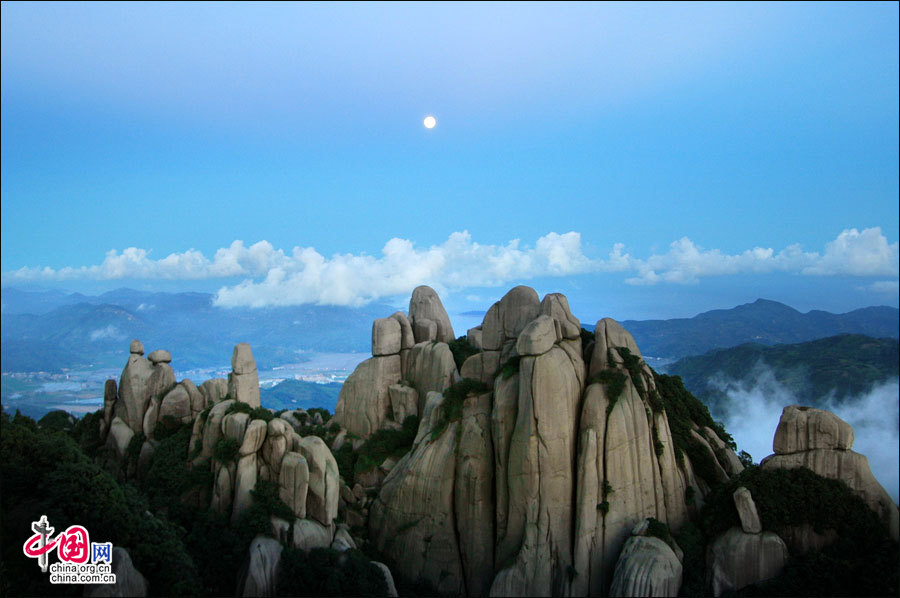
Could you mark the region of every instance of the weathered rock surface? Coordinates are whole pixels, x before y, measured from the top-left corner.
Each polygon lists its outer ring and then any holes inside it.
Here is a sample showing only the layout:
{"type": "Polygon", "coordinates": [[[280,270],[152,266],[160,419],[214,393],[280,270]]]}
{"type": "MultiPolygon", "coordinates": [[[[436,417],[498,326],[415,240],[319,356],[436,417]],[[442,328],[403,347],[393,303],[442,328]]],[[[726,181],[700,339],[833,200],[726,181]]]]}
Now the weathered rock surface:
{"type": "Polygon", "coordinates": [[[612,597],[648,597],[677,596],[682,583],[682,565],[672,548],[665,542],[656,537],[632,536],[626,541],[618,558],[609,594],[612,597]]]}
{"type": "Polygon", "coordinates": [[[424,399],[428,392],[442,392],[458,380],[458,374],[452,354],[447,344],[442,342],[435,343],[425,342],[416,345],[410,350],[406,378],[415,388],[418,393],[418,412],[421,413],[424,407],[424,399]]]}
{"type": "Polygon", "coordinates": [[[238,595],[245,597],[268,597],[277,595],[278,572],[283,546],[275,539],[260,535],[250,543],[248,563],[246,571],[238,583],[238,595]]]}
{"type": "Polygon", "coordinates": [[[171,363],[172,359],[170,352],[166,350],[159,349],[152,352],[147,357],[149,361],[155,365],[162,363],[171,363]]]}
{"type": "Polygon", "coordinates": [[[299,452],[289,452],[284,455],[279,475],[279,496],[282,501],[291,508],[297,518],[306,518],[306,507],[309,483],[309,467],[307,461],[299,452]]]}
{"type": "Polygon", "coordinates": [[[379,567],[382,571],[384,575],[387,588],[387,596],[390,598],[394,598],[398,597],[398,595],[392,575],[389,569],[385,564],[376,561],[372,561],[372,565],[373,564],[379,567]]]}
{"type": "Polygon", "coordinates": [[[232,359],[232,371],[228,377],[228,394],[231,398],[254,407],[260,407],[260,395],[257,368],[250,346],[246,343],[238,343],[234,349],[232,359]]]}
{"type": "Polygon", "coordinates": [[[396,562],[399,572],[412,579],[424,578],[432,581],[440,593],[461,594],[464,582],[454,515],[454,497],[456,432],[459,422],[450,423],[444,432],[435,439],[431,439],[431,430],[443,398],[439,393],[429,393],[415,444],[412,449],[387,476],[371,509],[369,519],[370,536],[378,549],[396,562]]]}
{"type": "Polygon", "coordinates": [[[519,336],[516,347],[517,353],[521,356],[534,356],[541,355],[551,349],[557,341],[562,339],[557,338],[557,329],[554,323],[554,319],[549,316],[542,315],[528,323],[519,336]]]}
{"type": "Polygon", "coordinates": [[[581,325],[579,320],[575,317],[571,313],[567,299],[564,294],[556,293],[552,293],[546,295],[541,302],[541,314],[546,315],[557,321],[561,331],[562,338],[569,339],[576,339],[580,338],[581,325]]]}
{"type": "Polygon", "coordinates": [[[228,380],[220,377],[215,379],[210,379],[203,382],[200,387],[200,391],[205,395],[207,404],[210,405],[216,404],[224,399],[228,393],[228,380]]]}
{"type": "Polygon", "coordinates": [[[240,456],[246,456],[259,451],[265,441],[267,429],[267,424],[264,420],[258,419],[250,421],[242,435],[242,439],[239,451],[240,456]]]}
{"type": "Polygon", "coordinates": [[[746,533],[761,533],[762,527],[758,514],[755,503],[749,490],[745,487],[741,485],[733,494],[733,500],[741,522],[742,530],[746,533]]]}
{"type": "Polygon", "coordinates": [[[140,340],[135,339],[131,341],[129,349],[130,354],[144,355],[144,347],[140,340]]]}
{"type": "Polygon", "coordinates": [[[797,405],[792,405],[784,408],[773,441],[773,449],[776,454],[787,454],[816,449],[850,450],[854,439],[852,427],[831,412],[797,405]]]}
{"type": "Polygon", "coordinates": [[[257,459],[257,455],[254,453],[240,458],[237,463],[233,503],[232,522],[236,521],[239,516],[254,503],[251,492],[256,486],[258,470],[257,459]]]}
{"type": "Polygon", "coordinates": [[[112,598],[145,597],[148,592],[148,584],[146,578],[135,568],[128,552],[123,548],[115,546],[112,552],[111,572],[116,575],[116,584],[85,585],[83,596],[97,598],[112,598]]]}
{"type": "Polygon", "coordinates": [[[296,519],[294,522],[293,543],[293,547],[308,552],[315,548],[329,548],[332,542],[334,530],[334,526],[325,526],[317,521],[310,519],[296,519]]]}
{"type": "Polygon", "coordinates": [[[399,354],[402,346],[401,324],[397,318],[390,317],[377,319],[373,322],[372,331],[372,356],[379,356],[399,354]]]}
{"type": "Polygon", "coordinates": [[[632,354],[641,358],[641,354],[631,334],[624,329],[619,323],[611,318],[604,318],[596,323],[595,330],[595,342],[590,365],[590,377],[612,365],[624,363],[616,351],[609,352],[609,348],[615,349],[619,347],[627,347],[632,354]],[[609,361],[612,356],[612,363],[609,361]]]}
{"type": "Polygon", "coordinates": [[[150,378],[153,373],[153,364],[138,353],[131,353],[121,376],[118,387],[119,402],[125,409],[117,408],[117,415],[136,433],[142,432],[144,414],[151,397],[149,382],[150,378]]]}
{"type": "Polygon", "coordinates": [[[424,285],[414,288],[409,305],[409,319],[412,325],[414,333],[416,332],[416,322],[423,319],[433,321],[436,326],[435,336],[428,338],[421,338],[417,335],[415,339],[416,343],[433,340],[446,343],[455,339],[453,329],[449,318],[437,293],[430,287],[424,285]]]}
{"type": "Polygon", "coordinates": [[[402,384],[394,384],[389,387],[390,402],[393,413],[393,417],[395,421],[402,423],[407,416],[418,416],[418,393],[415,388],[401,385],[402,384]]]}
{"type": "Polygon", "coordinates": [[[772,532],[764,532],[757,534],[748,534],[735,526],[717,537],[707,548],[707,573],[713,595],[718,596],[727,591],[736,591],[751,584],[775,577],[780,574],[788,558],[788,550],[781,538],[772,532]]]}
{"type": "Polygon", "coordinates": [[[234,403],[233,399],[220,402],[213,406],[208,415],[205,424],[203,434],[202,455],[207,458],[213,456],[216,444],[222,437],[222,432],[221,423],[226,411],[234,403]]]}
{"type": "Polygon", "coordinates": [[[115,417],[111,422],[107,445],[114,449],[117,458],[121,460],[125,455],[128,446],[131,440],[134,435],[134,431],[119,417],[115,417]]]}
{"type": "Polygon", "coordinates": [[[399,382],[401,375],[401,361],[399,355],[374,357],[362,362],[346,380],[341,390],[333,419],[351,433],[361,438],[366,438],[380,428],[382,421],[388,416],[390,405],[389,387],[399,382]]]}
{"type": "Polygon", "coordinates": [[[189,423],[191,420],[192,412],[191,397],[184,385],[178,384],[170,391],[163,398],[160,405],[158,419],[169,417],[182,423],[189,423]]]}
{"type": "Polygon", "coordinates": [[[337,516],[340,481],[337,464],[332,454],[323,440],[315,436],[310,436],[302,439],[299,448],[299,452],[306,460],[309,472],[309,476],[306,513],[308,517],[314,518],[324,525],[329,526],[337,516]]]}

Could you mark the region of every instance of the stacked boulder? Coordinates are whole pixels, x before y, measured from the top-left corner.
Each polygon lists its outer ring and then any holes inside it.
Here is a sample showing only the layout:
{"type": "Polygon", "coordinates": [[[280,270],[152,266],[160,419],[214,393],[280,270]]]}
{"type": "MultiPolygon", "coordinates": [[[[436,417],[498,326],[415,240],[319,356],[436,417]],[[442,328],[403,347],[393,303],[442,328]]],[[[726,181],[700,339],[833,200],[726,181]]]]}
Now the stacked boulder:
{"type": "Polygon", "coordinates": [[[467,340],[478,352],[466,359],[458,372],[447,344],[453,336],[447,315],[432,288],[418,287],[412,295],[409,319],[415,344],[405,349],[402,313],[373,325],[373,355],[348,378],[339,400],[336,419],[344,429],[338,436],[341,442],[350,432],[362,440],[379,428],[396,427],[408,415],[419,416],[417,436],[409,452],[389,469],[373,501],[345,485],[341,498],[357,524],[367,522],[370,540],[410,579],[427,578],[441,594],[488,595],[606,594],[610,589],[617,560],[635,525],[652,516],[676,531],[712,485],[742,470],[739,460],[714,432],[695,425],[693,441],[714,457],[717,479],[702,480],[686,455],[677,457],[666,413],[661,409],[654,376],[629,333],[611,318],[598,321],[592,341],[583,348],[581,326],[562,294],[549,294],[541,300],[534,290],[520,285],[489,308],[481,325],[468,331],[467,340]],[[373,360],[399,360],[399,366],[373,365],[373,360]],[[614,392],[609,380],[621,378],[621,387],[614,392]]]}
{"type": "Polygon", "coordinates": [[[648,519],[637,524],[622,549],[617,562],[609,596],[614,597],[656,597],[677,596],[681,587],[683,563],[683,552],[671,537],[663,538],[650,535],[649,531],[652,520],[648,519]]]}
{"type": "MultiPolygon", "coordinates": [[[[845,482],[884,522],[893,540],[900,540],[900,512],[888,493],[877,481],[871,471],[866,457],[851,450],[854,438],[852,427],[831,412],[803,406],[793,405],[784,408],[773,442],[774,453],[761,461],[763,469],[805,467],[821,476],[845,482]]],[[[800,535],[810,537],[811,542],[816,543],[821,540],[807,534],[800,535]]]]}
{"type": "Polygon", "coordinates": [[[459,378],[447,341],[453,341],[453,330],[448,316],[438,296],[430,287],[420,286],[415,289],[410,301],[409,318],[401,312],[374,321],[372,331],[372,357],[362,362],[346,380],[341,390],[335,412],[334,421],[346,431],[362,441],[382,427],[399,427],[407,416],[419,416],[423,409],[426,395],[431,391],[442,392],[459,378]]]}

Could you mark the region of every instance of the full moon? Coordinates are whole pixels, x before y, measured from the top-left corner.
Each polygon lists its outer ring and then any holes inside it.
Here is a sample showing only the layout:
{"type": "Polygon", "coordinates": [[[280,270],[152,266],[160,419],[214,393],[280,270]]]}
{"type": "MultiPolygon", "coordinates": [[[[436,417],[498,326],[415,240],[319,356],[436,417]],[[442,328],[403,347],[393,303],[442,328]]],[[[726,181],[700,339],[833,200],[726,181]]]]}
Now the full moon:
{"type": "Polygon", "coordinates": [[[423,122],[424,126],[428,129],[431,129],[435,127],[437,122],[435,117],[430,115],[426,117],[425,118],[423,122]]]}

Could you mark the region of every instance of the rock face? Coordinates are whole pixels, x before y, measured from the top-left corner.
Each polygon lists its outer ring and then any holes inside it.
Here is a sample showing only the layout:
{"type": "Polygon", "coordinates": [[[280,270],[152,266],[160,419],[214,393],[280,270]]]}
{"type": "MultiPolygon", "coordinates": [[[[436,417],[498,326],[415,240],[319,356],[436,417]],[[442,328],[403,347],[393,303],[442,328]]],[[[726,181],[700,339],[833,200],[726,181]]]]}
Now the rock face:
{"type": "Polygon", "coordinates": [[[433,289],[427,286],[419,286],[414,289],[409,303],[409,317],[415,337],[415,343],[434,340],[441,342],[449,342],[455,339],[454,333],[448,316],[439,297],[433,289]],[[430,323],[434,324],[433,329],[430,323]]]}
{"type": "Polygon", "coordinates": [[[232,359],[232,371],[228,377],[228,394],[235,400],[248,404],[252,407],[260,407],[260,395],[257,369],[250,346],[246,343],[238,343],[234,349],[232,359]]]}
{"type": "Polygon", "coordinates": [[[854,438],[852,427],[831,412],[797,405],[784,407],[773,441],[774,454],[789,454],[817,449],[838,450],[851,450],[854,438]]]}
{"type": "Polygon", "coordinates": [[[116,584],[92,585],[85,585],[84,596],[97,598],[142,597],[147,596],[148,586],[146,579],[134,566],[129,554],[124,548],[114,546],[112,554],[111,572],[116,575],[116,584]]]}
{"type": "Polygon", "coordinates": [[[610,590],[609,597],[650,597],[677,596],[681,586],[682,576],[682,565],[672,548],[662,540],[654,537],[632,536],[626,542],[619,556],[610,590]]]}
{"type": "Polygon", "coordinates": [[[267,597],[276,595],[278,576],[278,571],[283,547],[277,540],[263,536],[258,536],[250,543],[246,572],[238,582],[238,595],[246,597],[267,597]]]}
{"type": "Polygon", "coordinates": [[[733,492],[733,498],[735,506],[738,512],[743,532],[753,534],[762,532],[762,528],[756,507],[751,494],[747,488],[742,486],[733,492]]]}
{"type": "MultiPolygon", "coordinates": [[[[410,385],[389,387],[395,413],[409,413],[409,387],[418,394],[419,429],[411,450],[388,472],[368,516],[370,539],[397,564],[398,572],[411,579],[426,578],[442,593],[473,595],[601,595],[609,593],[617,560],[636,523],[653,516],[676,532],[717,479],[705,481],[696,475],[688,457],[677,456],[667,414],[661,409],[653,372],[642,360],[633,338],[615,320],[598,321],[589,372],[600,377],[590,383],[581,340],[582,331],[564,296],[554,293],[541,300],[531,288],[515,287],[488,310],[481,325],[467,333],[479,352],[467,358],[459,374],[486,383],[491,391],[448,399],[443,395],[458,377],[447,344],[431,341],[435,321],[410,307],[416,344],[411,350],[402,376],[410,385]],[[449,399],[463,404],[444,407],[449,399]]],[[[677,592],[680,569],[671,563],[672,549],[662,557],[634,557],[620,591],[677,592]],[[649,569],[656,572],[638,581],[649,569]]],[[[706,438],[701,425],[695,425],[696,443],[711,456],[723,481],[740,469],[739,460],[721,440],[706,438]]],[[[653,541],[634,541],[640,555],[653,541]]]]}
{"type": "Polygon", "coordinates": [[[361,363],[347,379],[341,389],[335,412],[334,420],[349,432],[361,438],[366,438],[380,428],[382,422],[388,415],[390,404],[389,386],[399,382],[401,377],[401,359],[399,355],[373,357],[361,363]]]}
{"type": "Polygon", "coordinates": [[[853,430],[848,424],[830,412],[796,405],[784,408],[773,442],[775,453],[762,460],[761,468],[782,468],[805,467],[824,477],[843,481],[879,515],[894,540],[900,539],[900,512],[890,496],[874,477],[865,456],[850,450],[853,440],[853,430]]]}
{"type": "Polygon", "coordinates": [[[717,597],[727,591],[735,591],[752,584],[775,577],[780,574],[788,558],[788,549],[779,536],[770,532],[755,534],[749,534],[736,527],[723,533],[710,544],[707,550],[707,572],[713,594],[717,597]]]}

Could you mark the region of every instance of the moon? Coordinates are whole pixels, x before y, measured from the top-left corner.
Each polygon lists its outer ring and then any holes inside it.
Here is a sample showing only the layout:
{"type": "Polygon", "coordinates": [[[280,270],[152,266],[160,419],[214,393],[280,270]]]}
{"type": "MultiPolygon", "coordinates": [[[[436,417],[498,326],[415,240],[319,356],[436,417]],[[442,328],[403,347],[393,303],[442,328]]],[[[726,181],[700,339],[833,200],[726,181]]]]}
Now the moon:
{"type": "Polygon", "coordinates": [[[423,123],[426,129],[432,129],[436,126],[437,122],[436,117],[429,115],[425,117],[423,123]]]}

